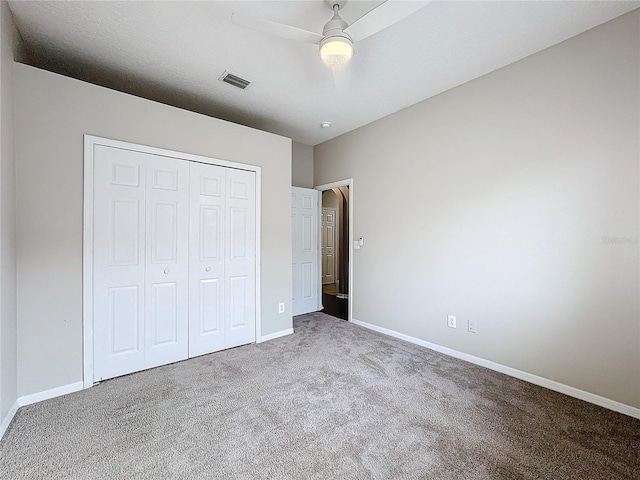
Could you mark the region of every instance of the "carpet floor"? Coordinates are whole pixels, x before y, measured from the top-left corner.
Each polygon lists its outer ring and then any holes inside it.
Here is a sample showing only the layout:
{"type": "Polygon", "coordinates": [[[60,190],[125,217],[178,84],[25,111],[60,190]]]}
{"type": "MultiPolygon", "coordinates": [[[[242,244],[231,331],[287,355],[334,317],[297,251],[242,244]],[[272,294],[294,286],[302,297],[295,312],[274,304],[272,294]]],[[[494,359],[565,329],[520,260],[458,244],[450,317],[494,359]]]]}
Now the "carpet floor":
{"type": "Polygon", "coordinates": [[[284,479],[640,479],[640,421],[319,313],[295,317],[294,334],[264,343],[241,347],[107,381],[87,390],[21,408],[0,443],[0,479],[189,479],[212,478],[247,479],[269,478],[284,479]]]}

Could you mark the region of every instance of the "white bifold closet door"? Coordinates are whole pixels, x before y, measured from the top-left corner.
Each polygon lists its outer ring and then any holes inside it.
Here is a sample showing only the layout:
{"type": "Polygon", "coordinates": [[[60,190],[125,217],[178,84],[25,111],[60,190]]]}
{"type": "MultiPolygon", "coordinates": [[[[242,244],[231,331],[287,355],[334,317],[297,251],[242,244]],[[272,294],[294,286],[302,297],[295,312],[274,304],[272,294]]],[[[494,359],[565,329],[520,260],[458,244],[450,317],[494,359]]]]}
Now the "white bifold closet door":
{"type": "Polygon", "coordinates": [[[146,154],[97,146],[94,151],[94,192],[93,261],[94,265],[93,294],[94,344],[94,380],[109,378],[145,368],[145,345],[144,304],[146,244],[144,240],[146,234],[145,213],[146,189],[146,154]]]}
{"type": "Polygon", "coordinates": [[[255,173],[246,171],[196,163],[191,163],[190,216],[190,261],[189,357],[191,357],[255,341],[255,247],[255,173]]]}
{"type": "Polygon", "coordinates": [[[94,380],[101,380],[255,341],[255,173],[110,147],[96,145],[94,150],[93,301],[94,349],[94,380]]]}
{"type": "Polygon", "coordinates": [[[189,191],[188,164],[180,160],[96,145],[94,171],[94,378],[104,379],[187,358],[188,350],[188,325],[184,320],[188,314],[188,212],[189,191]]]}
{"type": "Polygon", "coordinates": [[[147,155],[146,177],[146,231],[145,294],[146,327],[145,332],[145,368],[161,365],[187,358],[188,352],[188,326],[185,320],[188,315],[189,281],[188,255],[189,201],[189,162],[161,156],[147,155]]]}

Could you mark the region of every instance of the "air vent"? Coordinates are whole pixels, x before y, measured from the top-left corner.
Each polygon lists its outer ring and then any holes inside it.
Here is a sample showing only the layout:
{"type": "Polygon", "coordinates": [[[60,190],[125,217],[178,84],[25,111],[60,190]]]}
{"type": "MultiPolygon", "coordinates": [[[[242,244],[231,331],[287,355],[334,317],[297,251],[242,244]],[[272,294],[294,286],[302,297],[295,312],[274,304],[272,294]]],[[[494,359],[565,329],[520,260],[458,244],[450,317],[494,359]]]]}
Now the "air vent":
{"type": "Polygon", "coordinates": [[[251,82],[225,71],[219,79],[224,82],[244,90],[249,86],[251,82]]]}

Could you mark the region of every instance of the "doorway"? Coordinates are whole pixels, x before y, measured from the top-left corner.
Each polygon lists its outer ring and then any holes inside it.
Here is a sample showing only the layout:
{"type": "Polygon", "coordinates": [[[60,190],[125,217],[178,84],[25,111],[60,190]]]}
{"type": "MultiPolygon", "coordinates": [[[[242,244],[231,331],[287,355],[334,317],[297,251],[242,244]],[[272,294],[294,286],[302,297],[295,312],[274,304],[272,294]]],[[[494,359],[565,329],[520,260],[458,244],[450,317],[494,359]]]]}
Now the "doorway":
{"type": "Polygon", "coordinates": [[[321,245],[320,254],[323,313],[345,320],[351,320],[351,257],[352,253],[351,249],[352,181],[346,181],[317,187],[321,192],[321,216],[320,229],[321,245]]]}

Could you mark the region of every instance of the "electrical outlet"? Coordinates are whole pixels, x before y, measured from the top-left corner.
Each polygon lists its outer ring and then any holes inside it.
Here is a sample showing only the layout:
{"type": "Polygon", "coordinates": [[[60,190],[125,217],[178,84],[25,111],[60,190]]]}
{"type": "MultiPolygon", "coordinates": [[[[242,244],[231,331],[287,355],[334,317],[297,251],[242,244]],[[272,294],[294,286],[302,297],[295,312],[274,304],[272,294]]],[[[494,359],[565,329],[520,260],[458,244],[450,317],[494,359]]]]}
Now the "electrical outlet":
{"type": "Polygon", "coordinates": [[[456,316],[450,315],[448,315],[447,318],[447,326],[450,328],[455,328],[457,327],[456,316]]]}
{"type": "Polygon", "coordinates": [[[468,331],[471,333],[477,333],[477,328],[476,321],[474,320],[469,319],[468,322],[468,331]]]}
{"type": "Polygon", "coordinates": [[[285,311],[285,303],[279,303],[278,306],[278,313],[284,313],[285,311]]]}

